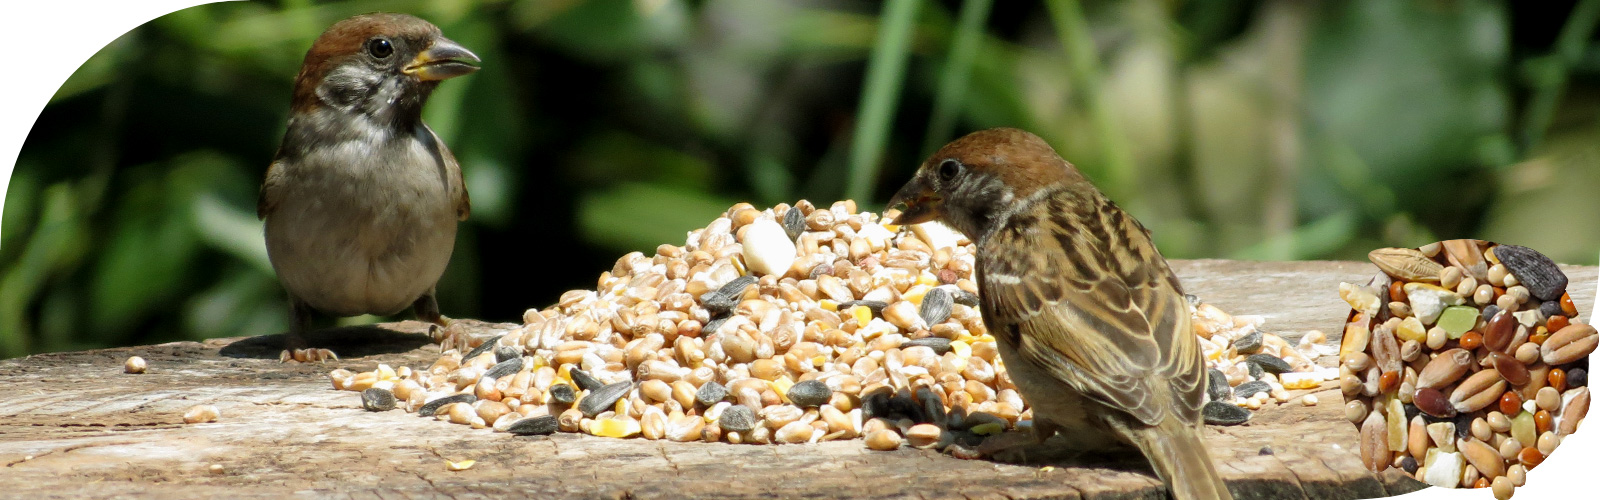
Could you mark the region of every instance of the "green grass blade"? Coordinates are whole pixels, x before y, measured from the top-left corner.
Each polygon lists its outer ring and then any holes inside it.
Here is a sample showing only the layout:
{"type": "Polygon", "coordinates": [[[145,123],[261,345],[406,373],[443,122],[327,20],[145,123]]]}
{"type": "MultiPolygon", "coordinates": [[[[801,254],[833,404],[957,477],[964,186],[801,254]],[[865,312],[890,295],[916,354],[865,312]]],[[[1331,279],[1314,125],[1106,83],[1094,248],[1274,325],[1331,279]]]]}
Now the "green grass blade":
{"type": "Polygon", "coordinates": [[[1552,54],[1541,60],[1530,61],[1534,88],[1527,105],[1522,134],[1524,154],[1535,149],[1539,145],[1552,122],[1569,78],[1569,69],[1582,59],[1589,39],[1600,21],[1600,0],[1582,0],[1574,8],[1559,34],[1552,54]]]}
{"type": "Polygon", "coordinates": [[[942,144],[952,138],[956,118],[961,110],[972,69],[973,62],[985,33],[985,25],[993,5],[993,0],[967,0],[963,4],[958,16],[958,24],[943,71],[940,77],[932,113],[921,152],[924,156],[930,154],[942,144]]]}
{"type": "Polygon", "coordinates": [[[1101,74],[1095,47],[1081,4],[1076,0],[1048,0],[1046,4],[1059,39],[1068,59],[1069,80],[1081,101],[1087,105],[1091,121],[1099,137],[1102,151],[1103,165],[1088,170],[1101,173],[1101,178],[1095,179],[1102,190],[1125,206],[1136,206],[1137,191],[1133,188],[1136,176],[1130,148],[1120,129],[1108,99],[1100,90],[1101,74]]]}
{"type": "Polygon", "coordinates": [[[846,195],[860,204],[868,203],[874,189],[880,161],[887,142],[890,123],[896,108],[908,58],[915,20],[921,0],[889,0],[886,4],[877,39],[869,60],[849,157],[849,174],[846,195]]]}

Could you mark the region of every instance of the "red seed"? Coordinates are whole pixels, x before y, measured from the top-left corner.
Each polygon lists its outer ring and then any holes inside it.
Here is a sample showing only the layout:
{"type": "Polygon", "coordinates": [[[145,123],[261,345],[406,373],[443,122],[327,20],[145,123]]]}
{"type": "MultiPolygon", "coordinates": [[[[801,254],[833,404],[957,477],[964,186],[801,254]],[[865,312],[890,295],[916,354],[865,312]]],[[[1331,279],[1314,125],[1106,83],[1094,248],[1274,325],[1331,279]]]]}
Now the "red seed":
{"type": "Polygon", "coordinates": [[[1471,351],[1476,349],[1483,344],[1483,335],[1474,331],[1469,331],[1462,335],[1462,336],[1459,340],[1459,344],[1461,348],[1471,351]]]}
{"type": "Polygon", "coordinates": [[[1568,293],[1563,293],[1563,294],[1560,300],[1560,304],[1563,311],[1568,317],[1573,317],[1577,316],[1577,310],[1568,293]]]}
{"type": "Polygon", "coordinates": [[[1404,283],[1397,280],[1391,282],[1389,289],[1389,297],[1391,302],[1403,302],[1407,301],[1407,296],[1404,291],[1403,287],[1404,283]]]}
{"type": "Polygon", "coordinates": [[[1521,411],[1521,407],[1522,401],[1520,396],[1514,391],[1507,391],[1502,396],[1499,402],[1499,408],[1501,412],[1507,415],[1514,415],[1521,411]]]}
{"type": "Polygon", "coordinates": [[[1398,388],[1400,381],[1399,373],[1394,371],[1386,371],[1381,373],[1380,378],[1380,390],[1384,393],[1389,393],[1398,388]]]}
{"type": "Polygon", "coordinates": [[[1554,316],[1548,320],[1545,326],[1548,331],[1559,331],[1570,324],[1570,320],[1564,316],[1554,316]]]}
{"type": "Polygon", "coordinates": [[[1541,409],[1534,414],[1534,419],[1538,433],[1542,435],[1553,427],[1553,418],[1549,411],[1541,409]]]}
{"type": "Polygon", "coordinates": [[[1518,460],[1530,470],[1537,466],[1546,457],[1535,447],[1530,446],[1524,448],[1517,456],[1518,460]]]}
{"type": "Polygon", "coordinates": [[[1566,388],[1566,371],[1559,368],[1555,368],[1547,375],[1547,379],[1549,386],[1554,388],[1559,392],[1564,392],[1566,388]]]}
{"type": "Polygon", "coordinates": [[[1490,320],[1485,330],[1484,340],[1491,350],[1504,352],[1508,347],[1514,335],[1516,322],[1509,312],[1499,312],[1490,320]]]}

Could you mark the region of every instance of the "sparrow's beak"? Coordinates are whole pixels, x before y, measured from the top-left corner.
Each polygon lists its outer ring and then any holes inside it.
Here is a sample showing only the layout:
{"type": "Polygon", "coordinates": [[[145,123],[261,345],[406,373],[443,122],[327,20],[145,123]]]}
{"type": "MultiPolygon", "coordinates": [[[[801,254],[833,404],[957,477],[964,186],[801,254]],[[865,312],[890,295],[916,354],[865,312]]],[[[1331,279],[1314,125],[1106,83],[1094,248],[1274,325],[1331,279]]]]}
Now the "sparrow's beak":
{"type": "Polygon", "coordinates": [[[416,56],[403,70],[404,74],[412,75],[423,81],[434,81],[447,79],[472,73],[480,68],[476,65],[481,61],[475,54],[453,41],[439,37],[427,49],[416,56]]]}
{"type": "Polygon", "coordinates": [[[909,182],[893,196],[886,208],[891,208],[901,204],[905,205],[905,210],[890,223],[897,225],[911,225],[926,222],[940,218],[943,214],[943,199],[924,181],[922,176],[918,175],[909,182]]]}

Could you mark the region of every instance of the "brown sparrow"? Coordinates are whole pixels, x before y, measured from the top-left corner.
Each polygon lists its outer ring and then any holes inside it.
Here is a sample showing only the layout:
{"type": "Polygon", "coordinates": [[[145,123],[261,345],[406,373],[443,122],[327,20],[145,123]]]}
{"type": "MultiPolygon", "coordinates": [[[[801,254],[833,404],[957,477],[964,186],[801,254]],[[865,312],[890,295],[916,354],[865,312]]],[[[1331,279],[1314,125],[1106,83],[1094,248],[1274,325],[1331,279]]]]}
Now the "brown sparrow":
{"type": "Polygon", "coordinates": [[[1190,325],[1190,310],[1178,281],[1152,243],[1144,226],[1117,207],[1039,137],[1020,129],[998,128],[973,133],[949,143],[934,154],[891,200],[890,207],[904,203],[907,209],[892,222],[905,226],[937,219],[964,233],[977,244],[976,262],[983,322],[996,339],[1006,370],[1033,411],[1035,438],[1041,441],[1060,431],[1073,448],[1090,451],[1137,447],[1177,499],[1231,499],[1200,436],[1205,372],[1203,355],[1190,325]]]}
{"type": "Polygon", "coordinates": [[[458,221],[469,216],[469,200],[458,163],[436,134],[421,121],[422,105],[441,80],[476,72],[479,60],[473,53],[442,36],[439,29],[426,21],[404,14],[375,13],[348,18],[329,27],[311,46],[295,81],[287,131],[261,186],[257,215],[265,221],[265,238],[270,260],[290,299],[292,321],[284,358],[319,360],[332,355],[329,351],[306,349],[305,337],[312,309],[335,316],[391,315],[411,306],[419,319],[443,325],[434,291],[453,250],[458,221]]]}

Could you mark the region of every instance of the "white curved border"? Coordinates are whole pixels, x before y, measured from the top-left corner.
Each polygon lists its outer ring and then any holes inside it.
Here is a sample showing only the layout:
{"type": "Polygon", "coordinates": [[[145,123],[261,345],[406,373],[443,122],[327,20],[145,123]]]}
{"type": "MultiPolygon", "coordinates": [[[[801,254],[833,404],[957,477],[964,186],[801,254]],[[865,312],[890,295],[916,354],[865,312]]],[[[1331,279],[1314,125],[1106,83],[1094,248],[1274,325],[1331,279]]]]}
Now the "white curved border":
{"type": "MultiPolygon", "coordinates": [[[[4,197],[21,145],[48,100],[68,77],[88,58],[121,35],[155,18],[177,10],[211,2],[199,0],[53,0],[12,2],[4,8],[4,15],[0,15],[0,47],[5,47],[6,68],[27,69],[24,75],[4,79],[6,95],[0,101],[0,200],[4,197]]],[[[1600,433],[1589,423],[1579,432],[1567,438],[1553,459],[1530,472],[1527,485],[1518,489],[1514,498],[1581,498],[1594,493],[1594,486],[1585,485],[1583,480],[1600,457],[1600,433]]],[[[1448,490],[1431,488],[1395,498],[1415,500],[1493,499],[1489,490],[1448,490]]],[[[1600,300],[1589,318],[1590,323],[1600,314],[1600,300]]]]}
{"type": "Polygon", "coordinates": [[[46,103],[71,74],[91,56],[123,34],[151,20],[174,11],[211,2],[200,0],[53,0],[8,2],[0,11],[0,47],[4,47],[5,67],[18,73],[4,78],[4,97],[0,97],[0,177],[0,199],[4,198],[21,146],[46,103]]]}

